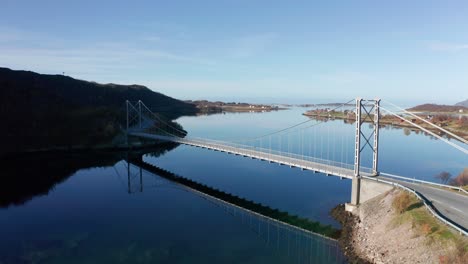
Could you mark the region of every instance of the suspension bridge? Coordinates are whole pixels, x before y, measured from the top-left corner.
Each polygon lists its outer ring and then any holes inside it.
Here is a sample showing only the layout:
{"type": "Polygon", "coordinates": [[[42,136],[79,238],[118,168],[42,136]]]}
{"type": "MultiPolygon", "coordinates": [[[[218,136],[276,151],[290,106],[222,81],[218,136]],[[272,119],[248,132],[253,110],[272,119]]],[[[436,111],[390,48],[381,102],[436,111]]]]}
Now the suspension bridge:
{"type": "Polygon", "coordinates": [[[310,119],[273,132],[258,136],[228,140],[219,140],[191,137],[180,127],[154,112],[141,101],[134,103],[127,101],[127,135],[151,140],[166,141],[202,148],[269,162],[310,171],[352,180],[351,200],[348,205],[351,210],[361,202],[361,180],[373,181],[395,186],[414,192],[426,205],[433,214],[462,233],[466,235],[468,227],[468,196],[456,194],[444,189],[437,189],[433,187],[442,187],[454,189],[466,193],[462,188],[418,180],[407,176],[391,174],[379,171],[379,136],[380,120],[383,113],[419,129],[459,151],[464,155],[468,154],[466,147],[468,143],[465,139],[454,134],[424,119],[393,104],[389,103],[395,110],[381,106],[381,99],[369,100],[358,98],[338,105],[332,109],[328,109],[328,113],[338,111],[348,114],[355,127],[353,134],[354,140],[350,141],[339,131],[327,131],[325,139],[323,133],[315,133],[326,120],[318,120],[310,119]],[[367,158],[369,167],[361,165],[363,158],[367,158]],[[437,198],[437,204],[431,202],[433,197],[437,198]],[[351,143],[353,156],[349,157],[351,143]],[[448,137],[458,140],[458,143],[448,139],[448,137]],[[362,126],[368,122],[369,127],[362,126]],[[452,206],[457,203],[457,207],[452,206]]]}

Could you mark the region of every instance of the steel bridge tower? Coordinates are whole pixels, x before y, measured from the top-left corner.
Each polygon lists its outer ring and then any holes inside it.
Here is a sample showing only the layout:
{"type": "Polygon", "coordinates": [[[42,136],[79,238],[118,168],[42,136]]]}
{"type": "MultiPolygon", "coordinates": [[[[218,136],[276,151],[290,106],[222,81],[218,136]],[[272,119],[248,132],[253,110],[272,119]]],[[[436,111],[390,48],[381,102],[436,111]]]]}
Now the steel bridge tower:
{"type": "Polygon", "coordinates": [[[351,206],[357,206],[360,202],[361,176],[360,172],[361,158],[361,153],[366,147],[366,146],[371,148],[373,157],[372,168],[372,175],[375,176],[379,175],[378,166],[379,133],[380,105],[380,99],[370,100],[365,100],[361,98],[356,98],[356,121],[355,142],[354,165],[354,173],[352,183],[351,206]],[[373,127],[372,131],[369,135],[365,135],[361,129],[362,124],[367,121],[371,123],[373,127]]]}

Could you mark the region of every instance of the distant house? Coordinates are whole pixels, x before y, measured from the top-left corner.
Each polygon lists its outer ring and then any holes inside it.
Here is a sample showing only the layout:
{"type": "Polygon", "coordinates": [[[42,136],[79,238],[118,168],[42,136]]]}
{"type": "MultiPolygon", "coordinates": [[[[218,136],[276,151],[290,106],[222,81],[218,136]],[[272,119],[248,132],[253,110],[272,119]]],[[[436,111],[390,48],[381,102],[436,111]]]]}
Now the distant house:
{"type": "Polygon", "coordinates": [[[460,108],[459,113],[463,113],[464,111],[465,110],[461,109],[460,108]]]}
{"type": "Polygon", "coordinates": [[[432,120],[434,116],[432,115],[427,115],[426,118],[428,120],[432,120]]]}

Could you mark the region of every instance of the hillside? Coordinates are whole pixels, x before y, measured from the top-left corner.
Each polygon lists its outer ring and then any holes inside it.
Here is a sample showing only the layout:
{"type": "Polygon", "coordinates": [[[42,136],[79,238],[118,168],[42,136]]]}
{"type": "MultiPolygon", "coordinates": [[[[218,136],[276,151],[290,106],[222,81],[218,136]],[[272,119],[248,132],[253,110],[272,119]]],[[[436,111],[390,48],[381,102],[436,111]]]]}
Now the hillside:
{"type": "Polygon", "coordinates": [[[461,106],[446,105],[430,104],[423,104],[407,109],[408,111],[419,112],[457,112],[461,109],[463,109],[468,112],[468,108],[461,106]]]}
{"type": "Polygon", "coordinates": [[[25,71],[16,71],[5,68],[0,68],[0,116],[2,124],[0,135],[6,145],[2,146],[2,152],[13,152],[40,148],[86,146],[108,143],[121,131],[120,127],[125,123],[125,100],[137,101],[141,99],[155,111],[164,115],[169,119],[174,119],[182,115],[196,114],[197,110],[195,106],[175,99],[153,91],[143,86],[137,85],[102,84],[74,79],[70,77],[59,75],[46,75],[25,71]]]}
{"type": "Polygon", "coordinates": [[[457,106],[462,106],[468,108],[468,99],[466,100],[465,100],[461,102],[454,104],[457,106]]]}

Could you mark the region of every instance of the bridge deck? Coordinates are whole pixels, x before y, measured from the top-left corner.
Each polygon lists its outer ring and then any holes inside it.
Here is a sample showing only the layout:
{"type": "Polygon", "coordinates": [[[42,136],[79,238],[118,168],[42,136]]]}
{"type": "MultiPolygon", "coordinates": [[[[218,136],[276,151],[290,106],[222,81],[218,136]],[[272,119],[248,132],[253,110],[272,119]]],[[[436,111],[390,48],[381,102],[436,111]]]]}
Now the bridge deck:
{"type": "MultiPolygon", "coordinates": [[[[333,161],[315,158],[289,153],[284,153],[282,152],[259,148],[247,148],[247,146],[238,145],[236,146],[230,145],[231,143],[209,140],[182,138],[158,135],[141,132],[130,132],[129,135],[145,138],[174,142],[187,145],[209,149],[233,154],[271,162],[316,172],[352,179],[354,172],[352,165],[342,163],[333,161]]],[[[370,176],[372,173],[364,171],[361,175],[366,176],[370,176]]]]}

